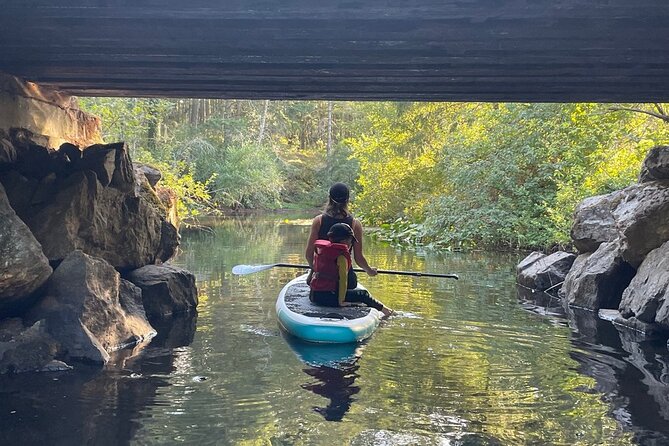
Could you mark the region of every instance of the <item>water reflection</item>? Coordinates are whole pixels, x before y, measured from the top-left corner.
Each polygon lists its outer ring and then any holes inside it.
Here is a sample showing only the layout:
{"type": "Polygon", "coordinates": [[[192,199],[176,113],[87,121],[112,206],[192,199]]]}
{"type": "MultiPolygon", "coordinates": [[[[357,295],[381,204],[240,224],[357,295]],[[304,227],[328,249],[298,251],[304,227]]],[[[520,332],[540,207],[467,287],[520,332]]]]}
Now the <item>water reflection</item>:
{"type": "Polygon", "coordinates": [[[321,415],[328,421],[341,421],[349,410],[354,400],[353,396],[360,392],[360,387],[353,384],[359,376],[357,372],[359,368],[358,361],[362,355],[364,344],[317,344],[305,342],[288,334],[282,332],[283,336],[288,344],[301,361],[309,366],[302,371],[315,380],[302,384],[301,387],[329,400],[328,404],[324,407],[314,407],[313,410],[321,415]]]}
{"type": "Polygon", "coordinates": [[[519,287],[519,298],[526,303],[531,312],[539,308],[551,309],[545,314],[560,315],[566,319],[572,331],[571,343],[574,347],[569,355],[579,363],[578,371],[595,379],[595,384],[592,388],[582,387],[577,390],[587,393],[601,394],[603,400],[611,404],[609,415],[616,419],[625,429],[633,432],[635,441],[642,445],[660,445],[669,444],[669,360],[666,337],[648,336],[598,317],[597,313],[563,306],[559,299],[541,293],[529,294],[519,287]]]}
{"type": "Polygon", "coordinates": [[[196,316],[192,314],[162,322],[159,326],[153,325],[159,333],[148,347],[117,351],[103,372],[99,367],[78,365],[76,372],[68,372],[10,375],[0,377],[0,444],[42,445],[47,444],[84,444],[107,445],[128,444],[137,432],[144,409],[156,403],[157,389],[170,385],[166,377],[173,372],[177,355],[173,349],[192,343],[196,316]]]}

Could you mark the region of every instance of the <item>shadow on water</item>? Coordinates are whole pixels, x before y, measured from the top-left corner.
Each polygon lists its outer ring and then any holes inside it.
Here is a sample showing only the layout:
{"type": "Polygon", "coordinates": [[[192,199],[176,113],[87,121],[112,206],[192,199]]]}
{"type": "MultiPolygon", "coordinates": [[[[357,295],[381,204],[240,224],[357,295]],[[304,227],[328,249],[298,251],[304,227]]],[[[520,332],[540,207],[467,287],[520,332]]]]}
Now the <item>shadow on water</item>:
{"type": "Polygon", "coordinates": [[[532,294],[519,287],[519,297],[530,311],[541,314],[564,317],[572,331],[571,342],[573,348],[570,355],[579,365],[578,371],[595,379],[596,385],[591,389],[579,389],[584,392],[602,394],[602,399],[612,406],[609,415],[616,419],[625,429],[633,432],[635,441],[643,445],[669,445],[669,360],[666,337],[646,337],[641,333],[600,318],[594,312],[573,308],[564,308],[560,299],[541,293],[532,294]]]}
{"type": "Polygon", "coordinates": [[[77,372],[35,373],[1,376],[0,381],[0,444],[43,445],[71,445],[80,444],[113,445],[130,443],[141,423],[143,409],[155,403],[155,396],[158,388],[170,385],[167,380],[159,377],[169,375],[174,369],[175,356],[174,349],[188,345],[192,342],[196,324],[196,315],[185,315],[153,326],[159,333],[149,346],[142,346],[117,352],[104,370],[94,366],[77,365],[77,372]]]}
{"type": "Polygon", "coordinates": [[[360,392],[360,387],[355,385],[355,380],[360,376],[357,372],[360,367],[358,363],[365,345],[352,343],[344,344],[317,344],[305,342],[288,334],[281,332],[288,344],[302,362],[308,366],[302,371],[316,380],[301,385],[302,388],[330,400],[326,407],[314,407],[313,410],[321,415],[328,421],[341,421],[349,410],[354,400],[354,396],[360,392]]]}

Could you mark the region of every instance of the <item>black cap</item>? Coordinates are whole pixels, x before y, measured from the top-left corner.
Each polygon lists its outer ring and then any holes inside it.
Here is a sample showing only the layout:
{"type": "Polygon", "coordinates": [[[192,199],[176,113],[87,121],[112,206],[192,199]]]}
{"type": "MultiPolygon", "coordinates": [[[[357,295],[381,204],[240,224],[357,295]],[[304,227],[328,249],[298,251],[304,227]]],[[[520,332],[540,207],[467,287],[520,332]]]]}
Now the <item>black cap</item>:
{"type": "Polygon", "coordinates": [[[350,194],[349,187],[345,183],[337,182],[329,188],[329,197],[337,203],[344,203],[348,201],[350,194]]]}
{"type": "Polygon", "coordinates": [[[336,241],[346,238],[350,237],[356,242],[358,241],[354,234],[353,230],[349,224],[343,223],[335,223],[330,229],[327,234],[328,238],[332,239],[336,241]]]}

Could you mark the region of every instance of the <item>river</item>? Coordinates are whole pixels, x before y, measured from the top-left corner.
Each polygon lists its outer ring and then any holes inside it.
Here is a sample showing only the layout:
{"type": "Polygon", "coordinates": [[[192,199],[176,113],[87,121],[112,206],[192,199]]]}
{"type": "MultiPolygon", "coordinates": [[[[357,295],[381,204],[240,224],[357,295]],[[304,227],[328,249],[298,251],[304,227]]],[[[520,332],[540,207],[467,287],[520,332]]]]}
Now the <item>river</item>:
{"type": "Polygon", "coordinates": [[[237,264],[302,262],[309,221],[276,216],[208,220],[210,229],[183,233],[181,251],[173,262],[197,274],[200,301],[197,317],[182,317],[158,327],[159,335],[147,346],[120,353],[107,368],[79,367],[78,371],[0,377],[0,444],[99,445],[135,444],[306,445],[586,445],[669,444],[669,356],[665,341],[637,341],[634,336],[586,313],[561,314],[558,302],[520,300],[514,281],[515,266],[523,254],[428,252],[404,249],[365,238],[365,252],[371,264],[384,269],[458,273],[460,280],[383,275],[360,278],[373,295],[397,311],[364,344],[328,347],[301,343],[287,337],[278,328],[274,310],[275,299],[283,285],[301,271],[282,267],[246,276],[233,276],[230,269],[237,264]]]}

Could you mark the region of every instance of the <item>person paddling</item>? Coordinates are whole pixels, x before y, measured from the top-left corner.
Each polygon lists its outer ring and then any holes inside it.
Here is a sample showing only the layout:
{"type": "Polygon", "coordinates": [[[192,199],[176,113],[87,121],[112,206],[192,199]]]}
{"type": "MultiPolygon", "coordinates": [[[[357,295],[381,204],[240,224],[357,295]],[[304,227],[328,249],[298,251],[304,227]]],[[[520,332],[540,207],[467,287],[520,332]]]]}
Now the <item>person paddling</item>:
{"type": "Polygon", "coordinates": [[[315,240],[314,245],[314,250],[312,258],[312,272],[307,280],[310,287],[310,300],[316,304],[333,307],[340,306],[349,306],[353,303],[362,303],[383,313],[387,317],[393,314],[392,310],[371,296],[367,290],[361,289],[349,289],[347,285],[352,262],[350,252],[358,242],[353,229],[347,223],[334,223],[327,233],[328,240],[315,240]]]}
{"type": "MultiPolygon", "coordinates": [[[[328,202],[322,214],[315,217],[312,222],[311,229],[307,244],[305,255],[307,261],[310,267],[313,268],[314,250],[316,240],[328,240],[328,233],[333,225],[339,223],[345,223],[353,229],[354,236],[358,242],[354,244],[353,251],[353,258],[356,264],[360,266],[369,276],[373,276],[377,275],[377,269],[370,267],[363,253],[362,236],[363,231],[362,224],[349,213],[348,208],[350,193],[349,187],[344,183],[339,182],[332,185],[329,190],[328,202]]],[[[349,268],[347,288],[352,289],[357,286],[357,276],[353,270],[349,268]]]]}

